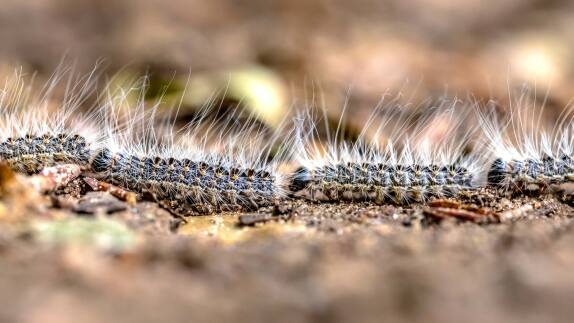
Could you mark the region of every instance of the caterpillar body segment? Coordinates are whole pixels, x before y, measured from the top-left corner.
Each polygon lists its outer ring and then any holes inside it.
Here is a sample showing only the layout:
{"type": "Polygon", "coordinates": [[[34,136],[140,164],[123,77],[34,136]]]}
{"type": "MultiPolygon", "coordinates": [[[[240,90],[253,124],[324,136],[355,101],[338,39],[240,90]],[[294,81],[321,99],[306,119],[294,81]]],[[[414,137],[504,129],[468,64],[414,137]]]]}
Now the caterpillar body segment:
{"type": "Polygon", "coordinates": [[[271,205],[278,196],[277,178],[267,170],[241,167],[188,159],[165,158],[152,156],[140,157],[123,153],[113,153],[108,149],[102,149],[93,157],[91,162],[92,170],[102,179],[116,185],[136,192],[153,194],[156,199],[168,203],[181,210],[186,210],[202,214],[223,211],[253,210],[265,206],[271,205]]]}
{"type": "Polygon", "coordinates": [[[314,136],[316,124],[308,113],[305,118],[310,125],[311,131],[300,130],[300,139],[295,154],[301,165],[291,178],[290,190],[295,194],[312,200],[323,201],[367,201],[379,204],[392,203],[397,204],[424,203],[433,197],[445,197],[454,196],[464,190],[472,190],[480,185],[483,171],[480,154],[463,152],[477,131],[475,127],[467,127],[468,107],[459,105],[459,101],[445,99],[427,108],[419,118],[415,118],[409,107],[394,102],[376,107],[356,142],[349,142],[335,138],[329,138],[326,147],[316,145],[314,136]],[[368,140],[366,134],[370,131],[375,134],[368,140]]]}

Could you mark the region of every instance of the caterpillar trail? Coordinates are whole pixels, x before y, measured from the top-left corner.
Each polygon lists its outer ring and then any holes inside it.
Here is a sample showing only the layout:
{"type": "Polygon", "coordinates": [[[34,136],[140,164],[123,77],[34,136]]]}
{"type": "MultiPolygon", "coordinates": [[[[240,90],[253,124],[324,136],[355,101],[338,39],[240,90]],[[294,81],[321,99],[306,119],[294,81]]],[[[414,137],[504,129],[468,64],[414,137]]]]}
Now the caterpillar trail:
{"type": "Polygon", "coordinates": [[[554,125],[542,124],[542,120],[551,118],[543,118],[546,98],[537,104],[537,98],[532,96],[531,92],[526,90],[515,100],[511,100],[508,108],[509,112],[505,119],[496,116],[496,103],[489,102],[487,112],[478,110],[484,137],[489,152],[492,156],[489,170],[487,176],[489,185],[497,187],[507,192],[524,193],[539,193],[545,191],[551,184],[559,184],[574,181],[574,126],[572,122],[574,111],[572,107],[565,108],[554,125]]]}
{"type": "MultiPolygon", "coordinates": [[[[210,118],[218,111],[213,107],[203,108],[197,117],[189,123],[184,131],[176,132],[168,121],[162,130],[154,125],[156,107],[149,108],[150,114],[144,111],[143,98],[133,110],[135,115],[127,118],[132,121],[122,127],[113,124],[117,121],[111,119],[107,120],[108,128],[122,128],[122,130],[110,133],[101,148],[95,151],[90,161],[91,170],[97,178],[138,193],[150,195],[162,205],[174,213],[183,216],[224,211],[252,210],[273,204],[276,200],[284,195],[284,176],[277,171],[278,160],[282,158],[282,152],[271,157],[273,147],[278,138],[278,133],[271,133],[262,125],[257,123],[254,115],[246,115],[238,110],[220,118],[210,118]]],[[[118,106],[113,98],[107,108],[111,110],[118,106]]],[[[116,115],[115,111],[108,111],[108,115],[116,115]]]]}
{"type": "Polygon", "coordinates": [[[290,188],[296,194],[313,200],[326,201],[368,201],[380,204],[386,203],[407,204],[415,202],[425,203],[430,197],[444,197],[453,196],[462,191],[476,188],[480,180],[480,158],[475,154],[466,155],[462,153],[474,133],[473,128],[464,133],[462,118],[456,115],[458,102],[444,100],[432,107],[417,121],[413,113],[406,113],[410,106],[402,106],[396,99],[390,104],[376,108],[356,142],[350,143],[339,141],[339,130],[324,148],[314,144],[314,137],[317,131],[315,126],[311,125],[312,132],[305,133],[300,129],[300,140],[297,146],[297,158],[302,166],[292,177],[290,188]],[[373,141],[369,142],[366,138],[368,132],[372,133],[373,141]]]}
{"type": "Polygon", "coordinates": [[[68,70],[60,69],[58,73],[54,74],[42,91],[38,91],[30,85],[25,85],[25,79],[21,72],[17,72],[13,76],[6,79],[4,86],[0,93],[0,159],[15,171],[30,174],[38,173],[45,167],[61,164],[75,164],[87,167],[89,161],[91,149],[98,145],[100,136],[95,112],[88,112],[82,115],[77,111],[85,102],[94,89],[93,72],[85,77],[76,77],[68,70]],[[56,98],[55,90],[57,86],[63,84],[65,89],[61,99],[56,98]]]}

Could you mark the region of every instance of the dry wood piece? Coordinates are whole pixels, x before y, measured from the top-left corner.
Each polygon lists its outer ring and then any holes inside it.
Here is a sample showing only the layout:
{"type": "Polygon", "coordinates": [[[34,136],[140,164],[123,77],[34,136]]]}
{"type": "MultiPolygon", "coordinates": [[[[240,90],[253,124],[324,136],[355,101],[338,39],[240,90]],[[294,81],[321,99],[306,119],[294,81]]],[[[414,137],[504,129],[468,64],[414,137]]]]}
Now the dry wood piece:
{"type": "Polygon", "coordinates": [[[463,220],[476,222],[484,217],[486,215],[479,213],[462,209],[447,208],[439,207],[436,208],[428,208],[424,210],[424,213],[431,216],[435,218],[441,219],[450,218],[450,217],[459,219],[463,220]]]}
{"type": "Polygon", "coordinates": [[[137,201],[137,194],[130,192],[118,187],[108,183],[106,183],[90,177],[85,177],[84,180],[93,190],[107,192],[121,200],[127,202],[131,206],[135,206],[137,201]]]}
{"type": "Polygon", "coordinates": [[[462,205],[456,201],[444,200],[437,200],[429,203],[429,206],[423,209],[423,213],[427,216],[439,221],[448,218],[452,218],[464,221],[469,221],[477,223],[492,222],[499,222],[498,216],[494,213],[486,209],[476,207],[469,205],[462,205]]]}

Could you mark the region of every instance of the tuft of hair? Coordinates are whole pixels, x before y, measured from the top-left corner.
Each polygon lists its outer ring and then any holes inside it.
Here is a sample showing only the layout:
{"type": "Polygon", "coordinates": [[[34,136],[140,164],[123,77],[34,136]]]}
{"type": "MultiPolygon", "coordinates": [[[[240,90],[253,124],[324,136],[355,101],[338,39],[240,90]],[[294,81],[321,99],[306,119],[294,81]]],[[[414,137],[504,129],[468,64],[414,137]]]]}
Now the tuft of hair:
{"type": "Polygon", "coordinates": [[[179,107],[158,125],[158,111],[165,109],[161,101],[146,103],[144,99],[146,89],[145,80],[124,93],[109,96],[104,118],[107,129],[111,129],[99,150],[95,152],[90,162],[92,172],[99,178],[126,189],[150,196],[173,213],[181,216],[227,211],[251,210],[270,205],[285,194],[285,176],[278,171],[279,161],[286,158],[287,149],[276,148],[280,138],[286,135],[280,130],[273,130],[258,122],[257,116],[238,109],[224,113],[213,101],[201,109],[183,129],[176,129],[175,122],[179,107]],[[131,97],[127,92],[138,92],[140,97],[121,112],[117,108],[126,105],[125,97],[131,97]]]}
{"type": "Polygon", "coordinates": [[[95,72],[97,68],[87,75],[79,76],[74,73],[73,69],[60,66],[48,81],[41,87],[34,86],[34,76],[26,77],[20,68],[5,79],[4,84],[0,91],[0,159],[16,171],[29,174],[37,173],[45,167],[61,164],[76,164],[87,167],[91,150],[99,145],[102,135],[96,105],[89,106],[88,102],[95,89],[95,72]]]}
{"type": "Polygon", "coordinates": [[[318,201],[369,201],[377,204],[390,203],[400,204],[425,203],[432,197],[450,197],[464,190],[474,189],[480,184],[482,171],[480,153],[465,153],[478,129],[469,125],[469,108],[455,99],[441,99],[426,105],[416,106],[401,103],[400,96],[388,99],[384,95],[365,123],[357,139],[351,142],[344,139],[344,124],[342,116],[334,133],[327,131],[326,145],[318,142],[318,125],[309,110],[299,115],[297,137],[294,154],[300,166],[292,177],[290,188],[295,195],[318,201]]]}
{"type": "Polygon", "coordinates": [[[508,101],[508,105],[503,106],[492,100],[484,106],[480,106],[477,110],[480,121],[485,146],[490,154],[489,170],[487,176],[489,185],[500,188],[504,191],[518,193],[541,193],[549,186],[553,184],[560,184],[574,180],[574,124],[572,123],[574,115],[574,107],[571,105],[562,110],[557,119],[547,115],[547,95],[539,99],[534,92],[526,88],[517,96],[511,96],[508,101]],[[557,120],[556,122],[545,123],[550,120],[557,120]],[[506,112],[501,117],[498,112],[506,112]]]}

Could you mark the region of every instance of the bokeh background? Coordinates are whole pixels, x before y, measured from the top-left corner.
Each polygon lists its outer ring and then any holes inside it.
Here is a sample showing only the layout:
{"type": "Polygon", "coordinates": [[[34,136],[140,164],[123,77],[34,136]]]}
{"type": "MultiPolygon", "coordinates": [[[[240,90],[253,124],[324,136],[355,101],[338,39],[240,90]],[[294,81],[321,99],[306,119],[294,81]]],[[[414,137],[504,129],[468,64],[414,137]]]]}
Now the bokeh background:
{"type": "Polygon", "coordinates": [[[120,75],[126,79],[148,74],[150,79],[151,96],[165,92],[179,94],[187,84],[184,107],[204,104],[214,92],[223,89],[226,96],[270,113],[273,122],[283,117],[282,111],[296,102],[306,104],[318,102],[330,111],[339,111],[346,99],[351,110],[371,109],[385,92],[401,93],[415,103],[445,95],[449,96],[503,99],[525,85],[544,95],[551,106],[559,109],[567,105],[574,87],[574,3],[563,0],[472,0],[462,1],[440,0],[353,0],[241,0],[171,0],[37,0],[31,1],[3,0],[0,9],[0,59],[4,72],[23,65],[24,70],[47,76],[52,74],[65,56],[81,72],[88,72],[99,60],[107,75],[120,75]]]}

